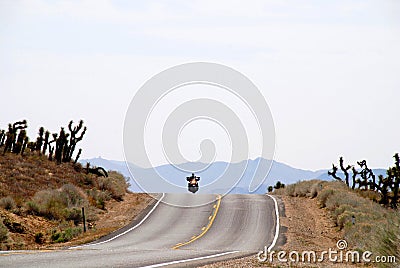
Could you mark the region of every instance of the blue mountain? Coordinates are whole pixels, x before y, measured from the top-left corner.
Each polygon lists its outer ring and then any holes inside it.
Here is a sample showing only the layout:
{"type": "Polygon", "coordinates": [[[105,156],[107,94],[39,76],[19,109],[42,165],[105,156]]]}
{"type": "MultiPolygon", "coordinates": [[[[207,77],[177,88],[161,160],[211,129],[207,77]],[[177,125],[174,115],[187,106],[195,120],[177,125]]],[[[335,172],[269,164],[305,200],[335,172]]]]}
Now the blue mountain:
{"type": "MultiPolygon", "coordinates": [[[[83,165],[87,162],[95,166],[101,166],[108,170],[116,170],[125,176],[130,178],[130,190],[136,192],[143,191],[132,177],[139,178],[146,181],[152,181],[157,174],[167,180],[170,184],[174,184],[181,187],[182,191],[186,191],[186,176],[190,176],[192,172],[201,177],[200,186],[200,192],[207,193],[239,193],[243,194],[254,193],[262,194],[266,192],[268,186],[280,181],[286,184],[294,183],[300,180],[308,180],[317,178],[331,181],[331,177],[324,177],[328,170],[322,170],[314,171],[295,168],[280,162],[274,161],[269,160],[261,158],[235,163],[229,163],[221,161],[215,162],[209,165],[197,162],[190,162],[177,165],[162,165],[154,168],[143,168],[124,161],[108,160],[100,157],[80,161],[83,165]],[[266,166],[271,167],[267,176],[259,175],[256,172],[258,166],[266,166]],[[248,189],[252,182],[256,186],[260,185],[254,192],[254,188],[248,189]],[[236,178],[232,181],[228,181],[232,177],[236,178]],[[224,183],[217,184],[224,179],[224,183]],[[240,179],[237,174],[241,174],[240,179]]],[[[161,185],[157,188],[158,185],[151,185],[152,192],[165,191],[169,191],[166,187],[161,185]]]]}

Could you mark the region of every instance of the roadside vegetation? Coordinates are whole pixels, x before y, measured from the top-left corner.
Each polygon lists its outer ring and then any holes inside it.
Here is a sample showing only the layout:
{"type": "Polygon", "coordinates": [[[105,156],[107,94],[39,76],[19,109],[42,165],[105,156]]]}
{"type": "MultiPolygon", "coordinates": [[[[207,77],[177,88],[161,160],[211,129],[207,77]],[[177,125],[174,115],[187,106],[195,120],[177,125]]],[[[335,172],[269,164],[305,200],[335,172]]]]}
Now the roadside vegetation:
{"type": "Polygon", "coordinates": [[[95,229],[96,223],[100,215],[105,213],[107,209],[107,203],[113,200],[117,202],[123,201],[129,185],[125,177],[114,171],[108,172],[100,167],[82,166],[78,161],[82,149],[76,150],[76,146],[82,139],[86,131],[82,120],[74,127],[72,120],[68,126],[69,133],[62,128],[59,133],[51,133],[40,128],[34,143],[26,135],[27,122],[24,120],[8,125],[8,131],[0,130],[0,250],[35,248],[46,244],[67,242],[81,234],[83,221],[82,208],[84,208],[88,228],[95,229]]]}
{"type": "MultiPolygon", "coordinates": [[[[326,181],[313,180],[309,181],[303,181],[275,190],[274,194],[294,197],[315,199],[318,203],[320,208],[327,211],[329,216],[339,231],[343,231],[344,235],[343,239],[347,241],[350,247],[361,252],[370,251],[376,256],[396,256],[396,260],[400,260],[400,215],[399,211],[384,206],[372,201],[377,197],[362,190],[353,190],[345,185],[345,183],[337,181],[328,182],[326,181]]],[[[391,268],[393,264],[387,264],[391,268]]],[[[386,265],[381,264],[383,268],[386,265]]]]}

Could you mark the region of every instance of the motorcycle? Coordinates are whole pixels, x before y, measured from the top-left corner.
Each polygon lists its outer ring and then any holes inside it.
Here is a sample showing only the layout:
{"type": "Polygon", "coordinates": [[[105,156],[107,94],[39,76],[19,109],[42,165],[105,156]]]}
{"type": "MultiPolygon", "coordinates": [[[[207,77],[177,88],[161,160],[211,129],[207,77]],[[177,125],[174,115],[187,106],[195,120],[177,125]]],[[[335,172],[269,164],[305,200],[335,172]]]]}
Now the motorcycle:
{"type": "Polygon", "coordinates": [[[188,182],[188,191],[192,192],[193,194],[197,192],[199,190],[199,186],[198,182],[200,179],[200,177],[194,175],[194,173],[192,173],[192,176],[186,178],[188,182]]]}

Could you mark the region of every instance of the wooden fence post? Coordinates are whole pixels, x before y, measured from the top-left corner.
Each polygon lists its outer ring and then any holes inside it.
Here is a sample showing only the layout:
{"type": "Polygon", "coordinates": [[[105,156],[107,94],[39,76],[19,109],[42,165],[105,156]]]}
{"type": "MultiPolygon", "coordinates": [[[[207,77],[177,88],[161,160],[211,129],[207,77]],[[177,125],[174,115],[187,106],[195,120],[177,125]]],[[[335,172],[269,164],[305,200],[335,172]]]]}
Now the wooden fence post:
{"type": "Polygon", "coordinates": [[[82,212],[83,226],[83,231],[86,232],[86,222],[84,210],[84,207],[82,207],[82,212]]]}

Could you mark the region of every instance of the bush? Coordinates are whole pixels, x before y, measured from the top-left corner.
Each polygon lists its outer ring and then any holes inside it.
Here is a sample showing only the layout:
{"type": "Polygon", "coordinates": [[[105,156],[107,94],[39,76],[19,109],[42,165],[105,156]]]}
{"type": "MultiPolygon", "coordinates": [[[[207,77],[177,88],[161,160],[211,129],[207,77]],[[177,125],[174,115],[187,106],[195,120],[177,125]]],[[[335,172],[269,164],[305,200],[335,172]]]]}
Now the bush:
{"type": "Polygon", "coordinates": [[[39,232],[40,233],[36,233],[35,236],[35,242],[38,244],[43,244],[44,242],[44,237],[43,233],[39,232]]]}
{"type": "Polygon", "coordinates": [[[1,207],[7,210],[11,210],[16,208],[16,204],[13,198],[9,196],[5,197],[4,197],[0,199],[0,207],[1,207]]]}
{"type": "Polygon", "coordinates": [[[81,206],[85,206],[87,202],[83,193],[80,189],[71,184],[67,184],[62,186],[59,190],[45,190],[37,192],[34,196],[32,200],[26,203],[26,209],[28,213],[35,215],[39,215],[47,218],[51,220],[73,220],[75,224],[78,224],[80,220],[80,211],[75,207],[81,206]]]}
{"type": "Polygon", "coordinates": [[[97,208],[104,210],[105,208],[105,202],[111,199],[109,192],[108,194],[108,191],[100,191],[96,190],[92,189],[94,190],[90,190],[87,192],[88,196],[89,204],[97,208]]]}
{"type": "Polygon", "coordinates": [[[75,225],[78,225],[81,221],[82,223],[82,214],[81,209],[77,208],[73,208],[66,211],[66,220],[71,221],[73,221],[75,225]]]}
{"type": "Polygon", "coordinates": [[[27,203],[26,201],[25,207],[28,214],[34,215],[38,215],[40,214],[39,207],[34,201],[28,201],[27,203]]]}
{"type": "Polygon", "coordinates": [[[65,196],[67,204],[66,203],[67,207],[75,207],[82,206],[84,202],[84,196],[81,190],[71,184],[66,184],[61,187],[61,193],[65,196]]]}
{"type": "Polygon", "coordinates": [[[0,243],[6,242],[8,238],[8,229],[6,227],[3,223],[3,221],[1,217],[0,220],[0,243]]]}
{"type": "Polygon", "coordinates": [[[33,200],[38,206],[39,211],[39,215],[43,216],[51,220],[65,219],[65,208],[67,207],[68,203],[67,197],[62,192],[55,190],[44,190],[38,192],[34,195],[33,200]]]}
{"type": "Polygon", "coordinates": [[[75,237],[82,233],[82,229],[80,228],[68,228],[64,231],[57,232],[56,230],[53,230],[51,237],[51,240],[56,243],[62,243],[67,242],[71,240],[75,237]]]}
{"type": "Polygon", "coordinates": [[[112,172],[109,172],[109,177],[106,178],[102,177],[98,178],[97,182],[99,191],[100,190],[109,192],[112,198],[118,201],[122,201],[125,194],[127,192],[128,184],[125,178],[121,174],[114,171],[110,171],[112,172]]]}
{"type": "MultiPolygon", "coordinates": [[[[321,207],[324,207],[330,214],[333,221],[344,234],[344,237],[352,248],[362,252],[366,250],[373,252],[374,256],[395,256],[398,260],[400,257],[400,212],[385,208],[370,200],[371,194],[367,192],[363,194],[366,198],[362,197],[357,192],[350,189],[342,182],[305,181],[307,182],[299,182],[295,184],[289,185],[284,189],[278,190],[283,194],[294,196],[303,196],[316,197],[321,207]]],[[[392,264],[381,264],[377,267],[391,267],[392,264]]]]}
{"type": "Polygon", "coordinates": [[[318,196],[318,200],[320,204],[321,208],[326,207],[326,203],[328,199],[332,194],[333,196],[334,191],[331,189],[325,189],[323,190],[322,190],[318,196]]]}

